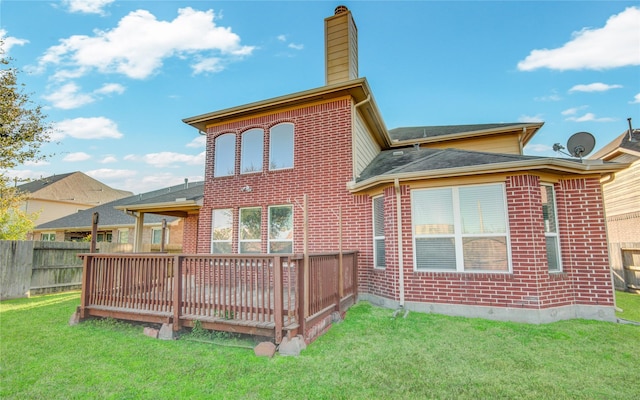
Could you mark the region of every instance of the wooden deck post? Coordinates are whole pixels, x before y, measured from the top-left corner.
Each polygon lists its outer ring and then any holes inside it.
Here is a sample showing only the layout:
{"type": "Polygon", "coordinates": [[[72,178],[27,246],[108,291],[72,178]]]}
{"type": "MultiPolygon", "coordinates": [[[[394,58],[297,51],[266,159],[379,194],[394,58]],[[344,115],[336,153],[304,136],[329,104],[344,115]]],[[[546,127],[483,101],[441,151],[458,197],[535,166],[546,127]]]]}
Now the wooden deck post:
{"type": "Polygon", "coordinates": [[[84,255],[83,258],[83,267],[82,284],[81,288],[82,292],[81,300],[80,313],[80,319],[85,319],[85,309],[88,305],[89,301],[89,288],[91,280],[90,277],[91,273],[90,270],[91,270],[90,266],[93,257],[90,255],[84,255]]]}
{"type": "Polygon", "coordinates": [[[308,306],[304,305],[308,300],[305,289],[305,280],[306,282],[304,263],[305,260],[303,256],[302,261],[304,265],[300,266],[300,259],[297,260],[296,268],[297,274],[297,290],[296,294],[297,312],[298,313],[297,318],[300,332],[304,335],[305,333],[305,318],[306,320],[305,310],[308,306]]]}
{"type": "Polygon", "coordinates": [[[182,277],[183,273],[182,268],[182,256],[174,256],[174,269],[173,273],[174,277],[173,298],[172,304],[173,310],[173,330],[177,332],[180,328],[181,323],[180,322],[181,302],[182,294],[182,277]]]}
{"type": "Polygon", "coordinates": [[[303,201],[303,255],[304,259],[303,266],[304,271],[303,292],[304,296],[303,301],[304,317],[306,318],[309,314],[310,299],[309,298],[309,275],[310,268],[309,261],[308,238],[308,213],[307,194],[304,194],[303,201]]]}
{"type": "Polygon", "coordinates": [[[283,318],[283,277],[281,260],[279,256],[273,257],[274,279],[274,304],[275,340],[278,345],[282,341],[283,333],[283,327],[284,323],[283,318]]]}

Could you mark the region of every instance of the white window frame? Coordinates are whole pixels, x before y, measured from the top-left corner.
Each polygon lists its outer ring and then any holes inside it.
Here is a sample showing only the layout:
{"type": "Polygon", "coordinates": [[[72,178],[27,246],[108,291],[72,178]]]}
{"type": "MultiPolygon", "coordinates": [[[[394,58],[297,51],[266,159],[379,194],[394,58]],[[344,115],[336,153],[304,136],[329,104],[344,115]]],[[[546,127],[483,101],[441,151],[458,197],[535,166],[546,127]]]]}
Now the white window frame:
{"type": "Polygon", "coordinates": [[[243,248],[242,243],[259,243],[261,246],[262,240],[262,207],[246,207],[239,209],[238,226],[238,253],[245,254],[254,254],[261,253],[261,250],[257,252],[243,252],[243,248]],[[256,239],[242,239],[242,233],[243,229],[242,214],[243,210],[255,210],[257,209],[260,213],[260,237],[256,239]]]}
{"type": "Polygon", "coordinates": [[[550,203],[553,207],[554,221],[556,229],[556,232],[549,232],[549,228],[546,223],[547,221],[544,217],[544,212],[543,215],[543,221],[545,224],[544,228],[545,240],[545,250],[547,259],[548,269],[548,273],[559,273],[563,272],[562,258],[560,242],[560,228],[558,223],[557,206],[555,188],[553,184],[542,183],[540,188],[551,188],[551,194],[552,198],[550,203]],[[548,261],[549,259],[549,254],[546,248],[546,244],[547,238],[555,238],[555,247],[557,258],[557,264],[558,268],[552,270],[550,265],[548,261]]]}
{"type": "Polygon", "coordinates": [[[229,254],[234,250],[232,249],[233,243],[232,244],[233,237],[233,209],[227,208],[229,209],[216,209],[212,210],[211,217],[211,241],[210,252],[213,254],[228,254],[226,253],[222,253],[214,252],[214,245],[217,243],[229,243],[229,254]],[[229,213],[230,217],[230,223],[229,227],[231,228],[231,233],[228,239],[214,239],[215,227],[215,218],[216,212],[225,212],[225,211],[229,213]]]}
{"type": "Polygon", "coordinates": [[[129,229],[127,228],[123,229],[119,229],[118,232],[118,243],[123,244],[125,244],[129,242],[129,229]],[[126,236],[127,241],[123,241],[123,237],[126,236]]]}
{"type": "Polygon", "coordinates": [[[56,233],[54,232],[42,232],[41,235],[41,241],[55,241],[56,239],[56,233]],[[45,238],[46,236],[46,240],[45,238]]]}
{"type": "Polygon", "coordinates": [[[295,125],[289,122],[285,122],[272,126],[269,131],[269,170],[272,171],[279,170],[290,169],[294,168],[295,160],[295,125]],[[282,126],[291,126],[291,166],[286,166],[280,167],[273,164],[273,151],[274,147],[273,134],[273,130],[282,126]]]}
{"type": "MultiPolygon", "coordinates": [[[[161,244],[162,238],[162,228],[155,227],[151,227],[151,244],[161,244]],[[159,236],[159,241],[155,243],[155,233],[160,231],[159,236]]],[[[166,229],[165,244],[169,244],[169,230],[168,228],[166,229]]]]}
{"type": "MultiPolygon", "coordinates": [[[[294,229],[295,225],[294,216],[294,209],[292,205],[288,204],[283,204],[281,205],[273,205],[268,207],[268,221],[267,230],[268,228],[267,237],[268,238],[267,245],[267,249],[268,253],[272,254],[271,247],[272,243],[291,243],[291,254],[294,250],[294,229]],[[291,239],[289,240],[276,239],[272,239],[271,234],[271,209],[278,207],[287,207],[291,209],[291,239]]],[[[287,252],[283,254],[288,254],[287,252]]]]}
{"type": "Polygon", "coordinates": [[[236,134],[232,133],[225,133],[215,138],[214,163],[214,177],[220,177],[233,176],[235,175],[236,153],[236,134]],[[220,171],[221,167],[218,162],[220,158],[220,152],[231,153],[232,155],[232,160],[231,171],[220,171]],[[219,141],[226,137],[233,137],[233,144],[231,149],[229,149],[224,146],[220,145],[219,141]]]}
{"type": "MultiPolygon", "coordinates": [[[[386,269],[386,261],[383,257],[383,264],[378,264],[378,260],[379,256],[377,243],[381,241],[385,248],[386,244],[384,229],[385,229],[384,222],[384,196],[380,195],[372,198],[372,220],[373,242],[373,262],[374,268],[381,269],[386,269]],[[377,224],[376,215],[376,202],[380,202],[382,209],[382,230],[381,235],[377,235],[376,228],[377,224]]],[[[384,252],[386,254],[386,248],[384,252]]]]}
{"type": "Polygon", "coordinates": [[[422,189],[415,189],[411,191],[412,238],[414,267],[413,268],[415,272],[459,272],[472,274],[476,273],[507,274],[512,272],[512,260],[509,221],[509,215],[507,206],[506,191],[504,183],[491,183],[487,184],[442,187],[422,189]],[[466,234],[462,232],[462,221],[460,205],[459,188],[465,188],[487,186],[499,186],[501,187],[505,222],[505,233],[471,234],[466,234]],[[450,234],[416,234],[414,211],[417,206],[415,199],[415,194],[427,190],[437,190],[440,189],[451,189],[454,232],[450,234]],[[464,254],[463,239],[473,237],[504,237],[506,242],[507,270],[498,270],[464,269],[464,254]],[[453,238],[454,242],[456,269],[436,268],[418,268],[416,239],[420,238],[453,238]]]}
{"type": "Polygon", "coordinates": [[[241,135],[241,161],[240,174],[246,174],[262,172],[263,168],[264,152],[264,130],[259,128],[254,128],[244,131],[241,135]],[[260,134],[259,147],[260,156],[256,159],[250,159],[251,142],[247,143],[247,140],[259,133],[260,134]],[[252,165],[255,169],[246,170],[252,165]],[[254,166],[254,162],[257,164],[254,166]]]}

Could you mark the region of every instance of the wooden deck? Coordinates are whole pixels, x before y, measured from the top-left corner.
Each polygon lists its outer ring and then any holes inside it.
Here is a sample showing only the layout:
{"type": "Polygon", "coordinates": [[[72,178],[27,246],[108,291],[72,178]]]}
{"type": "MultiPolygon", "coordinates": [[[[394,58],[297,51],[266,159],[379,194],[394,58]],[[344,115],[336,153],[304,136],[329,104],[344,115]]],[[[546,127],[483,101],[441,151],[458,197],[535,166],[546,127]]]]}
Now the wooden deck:
{"type": "Polygon", "coordinates": [[[174,330],[193,326],[198,320],[204,328],[272,337],[279,344],[284,334],[294,335],[305,332],[305,326],[312,326],[314,321],[334,311],[342,311],[355,302],[357,283],[357,259],[355,251],[341,254],[319,254],[306,257],[291,255],[205,255],[131,254],[83,254],[83,288],[80,318],[96,316],[155,323],[172,323],[174,330]]]}

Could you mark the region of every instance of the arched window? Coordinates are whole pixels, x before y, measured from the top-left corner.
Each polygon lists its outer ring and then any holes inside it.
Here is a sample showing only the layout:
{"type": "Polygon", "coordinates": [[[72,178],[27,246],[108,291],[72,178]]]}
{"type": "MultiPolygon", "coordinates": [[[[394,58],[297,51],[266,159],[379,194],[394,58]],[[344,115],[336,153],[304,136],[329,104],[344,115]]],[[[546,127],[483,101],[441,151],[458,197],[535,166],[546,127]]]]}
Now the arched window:
{"type": "Polygon", "coordinates": [[[249,129],[242,134],[241,155],[241,173],[249,173],[262,171],[263,161],[263,129],[249,129]]]}
{"type": "Polygon", "coordinates": [[[235,171],[235,149],[236,135],[231,133],[227,134],[223,134],[215,139],[214,170],[214,177],[218,177],[234,175],[235,171]]]}
{"type": "Polygon", "coordinates": [[[294,158],[294,125],[291,123],[283,123],[275,126],[270,129],[270,138],[269,169],[273,170],[293,168],[294,158]]]}

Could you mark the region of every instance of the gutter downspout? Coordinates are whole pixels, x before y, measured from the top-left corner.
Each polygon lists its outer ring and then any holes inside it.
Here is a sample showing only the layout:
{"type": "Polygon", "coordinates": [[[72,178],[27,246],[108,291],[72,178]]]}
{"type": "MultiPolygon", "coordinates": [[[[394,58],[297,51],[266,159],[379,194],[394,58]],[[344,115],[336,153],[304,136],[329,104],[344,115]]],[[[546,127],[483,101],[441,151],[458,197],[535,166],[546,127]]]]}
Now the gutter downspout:
{"type": "Polygon", "coordinates": [[[371,95],[369,94],[366,96],[368,97],[363,100],[359,102],[354,105],[354,108],[358,108],[359,107],[365,103],[369,102],[371,98],[371,95]]]}
{"type": "Polygon", "coordinates": [[[396,196],[396,222],[398,254],[399,282],[400,307],[404,307],[405,300],[404,289],[404,267],[403,254],[402,231],[402,223],[401,200],[401,195],[399,181],[397,178],[394,181],[395,192],[396,196]]]}

